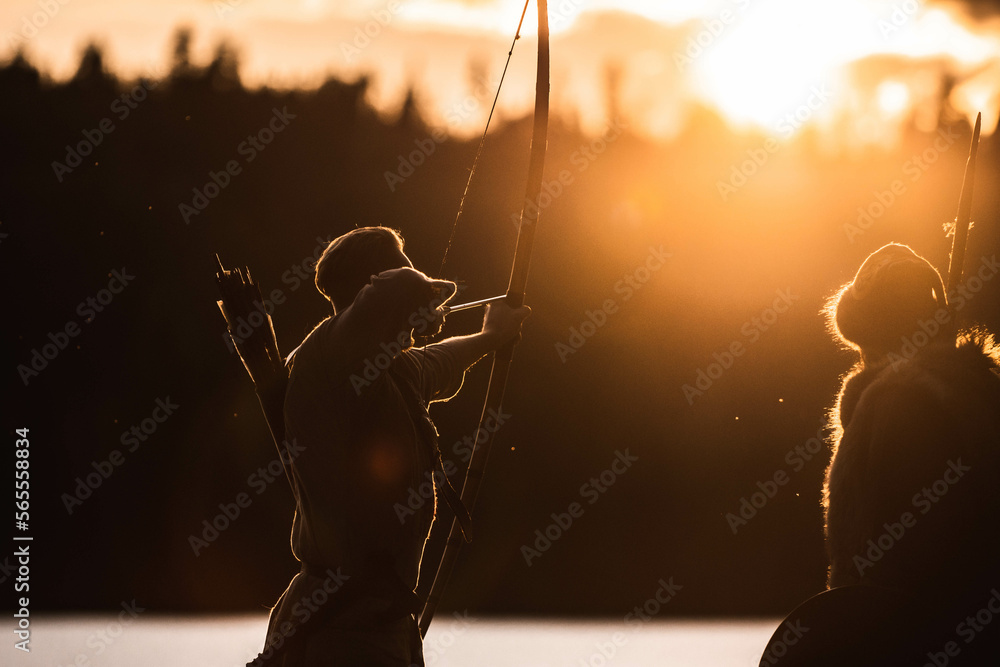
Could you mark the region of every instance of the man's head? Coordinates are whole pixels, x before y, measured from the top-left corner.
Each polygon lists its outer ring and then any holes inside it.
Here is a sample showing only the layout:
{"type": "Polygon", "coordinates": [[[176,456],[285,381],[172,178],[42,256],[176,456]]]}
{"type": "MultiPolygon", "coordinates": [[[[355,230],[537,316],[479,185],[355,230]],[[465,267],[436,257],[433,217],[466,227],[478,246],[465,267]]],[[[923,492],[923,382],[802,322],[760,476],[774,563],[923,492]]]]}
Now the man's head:
{"type": "Polygon", "coordinates": [[[456,283],[449,281],[432,279],[425,274],[411,267],[402,267],[385,271],[372,276],[368,285],[363,286],[358,298],[367,289],[379,291],[382,296],[377,298],[385,314],[392,320],[397,322],[418,336],[431,336],[440,332],[446,313],[444,306],[457,292],[456,283]]]}
{"type": "Polygon", "coordinates": [[[351,304],[362,287],[369,283],[372,276],[387,270],[413,266],[403,250],[403,239],[396,230],[380,226],[355,229],[333,240],[324,251],[316,266],[315,284],[317,288],[331,303],[335,312],[341,311],[351,304]]]}
{"type": "Polygon", "coordinates": [[[834,333],[850,346],[860,350],[865,358],[883,355],[900,348],[902,342],[921,330],[920,323],[934,319],[947,312],[947,302],[941,277],[932,265],[905,245],[888,244],[870,255],[859,269],[853,281],[842,288],[831,304],[829,312],[834,333]]]}

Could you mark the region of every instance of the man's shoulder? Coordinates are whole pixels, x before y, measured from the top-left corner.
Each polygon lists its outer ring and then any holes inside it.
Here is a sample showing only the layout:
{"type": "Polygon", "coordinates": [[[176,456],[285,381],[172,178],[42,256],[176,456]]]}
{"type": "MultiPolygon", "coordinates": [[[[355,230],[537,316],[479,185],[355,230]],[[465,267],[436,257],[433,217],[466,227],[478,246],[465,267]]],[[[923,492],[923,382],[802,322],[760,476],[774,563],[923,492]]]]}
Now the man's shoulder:
{"type": "Polygon", "coordinates": [[[335,317],[330,316],[320,322],[305,336],[301,342],[288,356],[288,363],[294,367],[295,360],[302,354],[308,354],[318,349],[335,334],[334,327],[335,317]]]}
{"type": "Polygon", "coordinates": [[[392,357],[380,348],[375,355],[352,331],[347,330],[335,316],[323,321],[310,332],[289,359],[289,390],[286,396],[294,394],[301,399],[303,395],[313,397],[318,393],[328,396],[331,392],[343,398],[360,397],[365,390],[373,384],[384,380],[388,369],[394,365],[392,357]]]}
{"type": "Polygon", "coordinates": [[[336,339],[337,334],[334,317],[328,317],[315,326],[305,337],[302,341],[288,356],[286,363],[288,367],[290,379],[314,373],[321,369],[328,373],[330,366],[337,366],[337,352],[342,346],[338,345],[336,339]]]}

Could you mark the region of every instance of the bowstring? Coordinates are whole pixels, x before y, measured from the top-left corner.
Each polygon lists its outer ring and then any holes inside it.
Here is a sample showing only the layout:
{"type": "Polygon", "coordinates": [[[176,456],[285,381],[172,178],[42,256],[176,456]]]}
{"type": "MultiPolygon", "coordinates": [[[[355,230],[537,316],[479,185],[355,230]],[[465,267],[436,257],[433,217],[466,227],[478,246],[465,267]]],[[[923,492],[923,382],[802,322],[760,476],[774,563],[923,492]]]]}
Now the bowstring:
{"type": "Polygon", "coordinates": [[[521,31],[530,0],[526,0],[515,35],[511,43],[506,61],[489,114],[470,172],[467,182],[460,200],[458,210],[450,232],[449,238],[446,245],[438,275],[442,277],[449,253],[453,243],[458,224],[464,209],[464,204],[472,182],[474,175],[484,147],[490,123],[494,114],[501,89],[512,58],[512,54],[516,43],[520,38],[521,31]]]}
{"type": "MultiPolygon", "coordinates": [[[[490,124],[494,114],[505,77],[511,61],[515,44],[520,38],[520,34],[530,1],[526,0],[515,34],[508,51],[508,55],[500,78],[483,133],[481,137],[471,169],[461,197],[455,219],[452,225],[437,276],[443,277],[446,264],[464,208],[464,205],[483,151],[490,124]]],[[[420,376],[423,381],[423,363],[420,367],[420,376]]],[[[432,341],[434,336],[426,338],[427,343],[432,341]]]]}
{"type": "MultiPolygon", "coordinates": [[[[511,61],[515,44],[520,38],[520,34],[530,1],[526,0],[515,35],[508,51],[508,55],[497,88],[487,121],[465,186],[443,255],[441,264],[437,275],[443,278],[446,262],[457,230],[458,224],[464,209],[464,204],[470,188],[479,161],[483,151],[491,120],[494,114],[502,86],[511,61]]],[[[424,383],[425,360],[421,355],[418,362],[418,377],[422,387],[424,383]]],[[[426,339],[425,345],[433,341],[434,335],[426,339]]]]}

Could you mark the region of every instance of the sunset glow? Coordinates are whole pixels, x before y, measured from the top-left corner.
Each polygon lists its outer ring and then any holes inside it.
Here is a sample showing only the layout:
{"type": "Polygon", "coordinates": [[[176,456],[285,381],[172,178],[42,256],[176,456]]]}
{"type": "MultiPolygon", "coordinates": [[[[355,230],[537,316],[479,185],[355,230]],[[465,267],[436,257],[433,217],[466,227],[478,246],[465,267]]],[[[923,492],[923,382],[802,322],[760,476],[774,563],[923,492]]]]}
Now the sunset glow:
{"type": "MultiPolygon", "coordinates": [[[[1000,439],[1000,246],[1000,0],[546,0],[311,0],[0,0],[0,254],[0,277],[8,289],[8,440],[17,455],[16,539],[38,546],[30,599],[16,602],[17,642],[39,649],[20,667],[95,664],[155,667],[268,664],[321,654],[338,663],[439,667],[554,665],[754,665],[827,654],[836,665],[924,663],[870,653],[867,639],[916,655],[943,655],[961,617],[990,609],[1000,571],[1000,544],[994,538],[1000,439]],[[817,627],[789,650],[789,626],[817,627]],[[440,284],[456,288],[443,323],[440,284]],[[95,648],[95,631],[116,640],[95,648]]],[[[961,654],[963,664],[993,664],[1000,653],[1000,621],[961,654]]]]}
{"type": "MultiPolygon", "coordinates": [[[[682,130],[684,117],[693,103],[715,108],[734,128],[756,128],[786,139],[810,124],[823,129],[869,122],[904,122],[914,107],[934,99],[927,81],[948,74],[957,80],[948,102],[967,118],[983,110],[989,135],[1000,104],[1000,80],[995,76],[1000,56],[1000,24],[975,28],[954,9],[913,1],[898,3],[852,0],[829,4],[782,0],[734,0],[670,2],[610,0],[565,0],[549,4],[553,43],[553,105],[578,117],[584,127],[594,131],[606,124],[604,74],[609,65],[621,68],[619,105],[642,133],[668,137],[682,130]],[[894,72],[870,63],[894,57],[894,72]],[[857,114],[877,115],[868,122],[857,114]]],[[[427,120],[461,136],[475,134],[485,118],[481,105],[457,120],[450,112],[486,80],[495,85],[524,4],[517,0],[477,2],[454,0],[368,1],[299,0],[293,3],[241,0],[144,4],[142,9],[114,0],[64,4],[50,17],[36,3],[19,0],[0,8],[4,57],[22,47],[32,60],[59,79],[73,74],[82,46],[92,39],[103,45],[111,68],[127,76],[161,71],[167,65],[173,31],[182,24],[194,29],[193,57],[207,62],[221,39],[236,45],[241,61],[241,75],[248,86],[316,86],[328,75],[349,78],[372,73],[371,101],[387,114],[395,113],[408,87],[413,86],[427,120]],[[471,67],[481,73],[475,82],[471,67]]],[[[501,112],[512,117],[529,111],[533,92],[534,11],[528,12],[500,103],[501,112]]]]}

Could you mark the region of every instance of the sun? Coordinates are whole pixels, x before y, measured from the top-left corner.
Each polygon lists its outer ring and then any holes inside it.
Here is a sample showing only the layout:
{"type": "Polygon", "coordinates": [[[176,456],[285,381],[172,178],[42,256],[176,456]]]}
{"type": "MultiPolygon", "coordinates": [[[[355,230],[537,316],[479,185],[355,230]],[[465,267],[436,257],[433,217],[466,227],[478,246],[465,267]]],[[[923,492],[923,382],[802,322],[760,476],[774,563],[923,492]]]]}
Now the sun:
{"type": "MultiPolygon", "coordinates": [[[[725,23],[721,16],[716,24],[705,23],[705,30],[694,38],[697,46],[703,46],[701,54],[694,47],[691,66],[693,85],[737,125],[752,124],[773,129],[789,113],[793,113],[807,101],[816,86],[835,88],[843,65],[863,55],[873,52],[878,46],[877,24],[868,6],[858,0],[842,0],[837,3],[801,2],[797,0],[774,0],[747,5],[744,11],[733,10],[725,23]]],[[[828,115],[837,100],[827,100],[826,108],[813,109],[817,116],[828,115]]]]}

